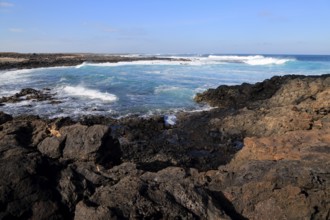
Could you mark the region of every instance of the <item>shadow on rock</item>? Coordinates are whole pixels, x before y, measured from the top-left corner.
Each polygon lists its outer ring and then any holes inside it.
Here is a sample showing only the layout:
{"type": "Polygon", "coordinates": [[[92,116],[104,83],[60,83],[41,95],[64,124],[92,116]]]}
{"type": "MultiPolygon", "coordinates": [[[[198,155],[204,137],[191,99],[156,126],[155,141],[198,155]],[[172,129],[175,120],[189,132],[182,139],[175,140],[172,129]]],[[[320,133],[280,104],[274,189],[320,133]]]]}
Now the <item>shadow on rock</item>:
{"type": "Polygon", "coordinates": [[[225,214],[229,216],[231,219],[240,220],[248,220],[248,218],[246,218],[243,216],[238,212],[236,210],[233,204],[226,198],[222,192],[214,191],[207,190],[207,191],[211,196],[214,203],[218,208],[224,210],[225,214]]]}

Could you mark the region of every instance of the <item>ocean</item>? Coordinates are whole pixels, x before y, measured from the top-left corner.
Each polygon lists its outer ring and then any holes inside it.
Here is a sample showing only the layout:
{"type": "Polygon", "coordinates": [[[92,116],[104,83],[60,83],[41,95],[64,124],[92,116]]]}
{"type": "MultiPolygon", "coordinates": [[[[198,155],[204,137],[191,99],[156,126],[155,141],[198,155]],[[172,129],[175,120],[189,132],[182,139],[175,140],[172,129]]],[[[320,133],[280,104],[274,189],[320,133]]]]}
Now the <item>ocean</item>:
{"type": "MultiPolygon", "coordinates": [[[[74,118],[78,118],[84,115],[103,115],[117,118],[131,115],[148,116],[156,114],[171,115],[181,111],[199,111],[208,109],[208,105],[196,104],[193,99],[196,94],[211,88],[215,88],[221,85],[237,85],[245,82],[250,83],[259,82],[276,75],[278,76],[290,74],[301,75],[318,75],[330,73],[330,56],[316,55],[219,55],[215,54],[199,55],[184,54],[180,55],[168,55],[156,55],[160,57],[184,58],[191,61],[143,61],[95,64],[91,63],[84,63],[77,66],[0,71],[0,97],[13,95],[24,88],[30,88],[39,89],[48,88],[61,103],[52,105],[49,101],[40,102],[32,101],[24,101],[17,103],[7,103],[3,106],[0,106],[0,110],[13,115],[30,114],[48,118],[63,117],[69,116],[74,118]]],[[[126,56],[143,56],[138,54],[126,56]]]]}

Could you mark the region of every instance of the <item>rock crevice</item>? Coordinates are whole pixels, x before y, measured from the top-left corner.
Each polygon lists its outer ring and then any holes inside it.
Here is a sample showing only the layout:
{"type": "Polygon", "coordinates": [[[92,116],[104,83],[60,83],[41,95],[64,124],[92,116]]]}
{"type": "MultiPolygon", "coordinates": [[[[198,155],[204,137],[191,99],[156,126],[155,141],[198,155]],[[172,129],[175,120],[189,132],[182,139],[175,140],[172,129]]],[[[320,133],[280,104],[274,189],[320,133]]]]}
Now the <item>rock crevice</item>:
{"type": "Polygon", "coordinates": [[[163,116],[155,116],[147,119],[133,117],[116,120],[102,117],[86,117],[77,122],[67,118],[50,120],[42,119],[35,116],[14,117],[0,111],[0,198],[0,219],[186,219],[329,219],[330,171],[330,75],[316,77],[296,76],[276,77],[254,85],[245,84],[238,86],[222,86],[199,95],[195,99],[219,107],[210,111],[193,113],[178,113],[176,125],[166,126],[163,116]]]}

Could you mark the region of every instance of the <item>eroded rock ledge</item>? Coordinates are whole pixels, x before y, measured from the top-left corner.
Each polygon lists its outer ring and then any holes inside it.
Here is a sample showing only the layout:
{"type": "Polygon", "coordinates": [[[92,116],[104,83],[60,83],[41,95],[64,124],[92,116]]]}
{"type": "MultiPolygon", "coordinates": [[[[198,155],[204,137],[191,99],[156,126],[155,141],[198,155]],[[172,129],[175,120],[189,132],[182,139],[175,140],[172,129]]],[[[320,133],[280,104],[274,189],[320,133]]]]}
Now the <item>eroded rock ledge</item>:
{"type": "Polygon", "coordinates": [[[254,85],[244,84],[240,86],[220,87],[197,96],[197,101],[204,101],[219,107],[211,111],[191,114],[185,113],[178,115],[178,123],[173,126],[165,125],[163,117],[159,116],[147,119],[137,118],[126,118],[118,120],[99,117],[86,117],[78,122],[67,118],[49,120],[41,119],[35,116],[22,116],[14,118],[7,114],[0,112],[0,219],[7,219],[162,219],[328,219],[330,215],[330,113],[330,75],[316,77],[294,76],[276,77],[254,85]]]}

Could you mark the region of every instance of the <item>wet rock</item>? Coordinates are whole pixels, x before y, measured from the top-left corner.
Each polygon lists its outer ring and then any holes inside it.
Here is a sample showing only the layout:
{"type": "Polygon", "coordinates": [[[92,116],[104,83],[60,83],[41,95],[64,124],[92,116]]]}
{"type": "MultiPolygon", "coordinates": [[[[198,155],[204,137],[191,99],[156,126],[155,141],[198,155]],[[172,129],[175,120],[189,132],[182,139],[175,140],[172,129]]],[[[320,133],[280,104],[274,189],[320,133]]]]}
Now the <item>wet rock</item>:
{"type": "Polygon", "coordinates": [[[33,95],[37,96],[38,94],[39,96],[39,91],[32,88],[24,88],[26,89],[22,89],[20,92],[19,94],[18,92],[18,96],[33,95]]]}
{"type": "Polygon", "coordinates": [[[53,94],[52,94],[47,90],[38,90],[31,88],[24,88],[26,89],[22,89],[19,93],[17,93],[11,96],[5,97],[0,98],[0,103],[14,103],[26,100],[43,101],[47,101],[47,100],[51,101],[55,103],[57,101],[53,98],[53,94]]]}
{"type": "MultiPolygon", "coordinates": [[[[274,78],[255,85],[245,84],[233,87],[223,87],[209,96],[220,108],[205,112],[189,113],[178,113],[175,125],[167,126],[162,115],[149,118],[131,117],[117,120],[100,117],[84,117],[79,123],[67,118],[44,120],[36,116],[21,116],[13,118],[0,112],[0,176],[0,218],[39,219],[240,219],[329,219],[329,192],[330,100],[330,76],[312,77],[289,76],[274,78]]],[[[26,89],[23,94],[37,94],[37,91],[26,89]]]]}

